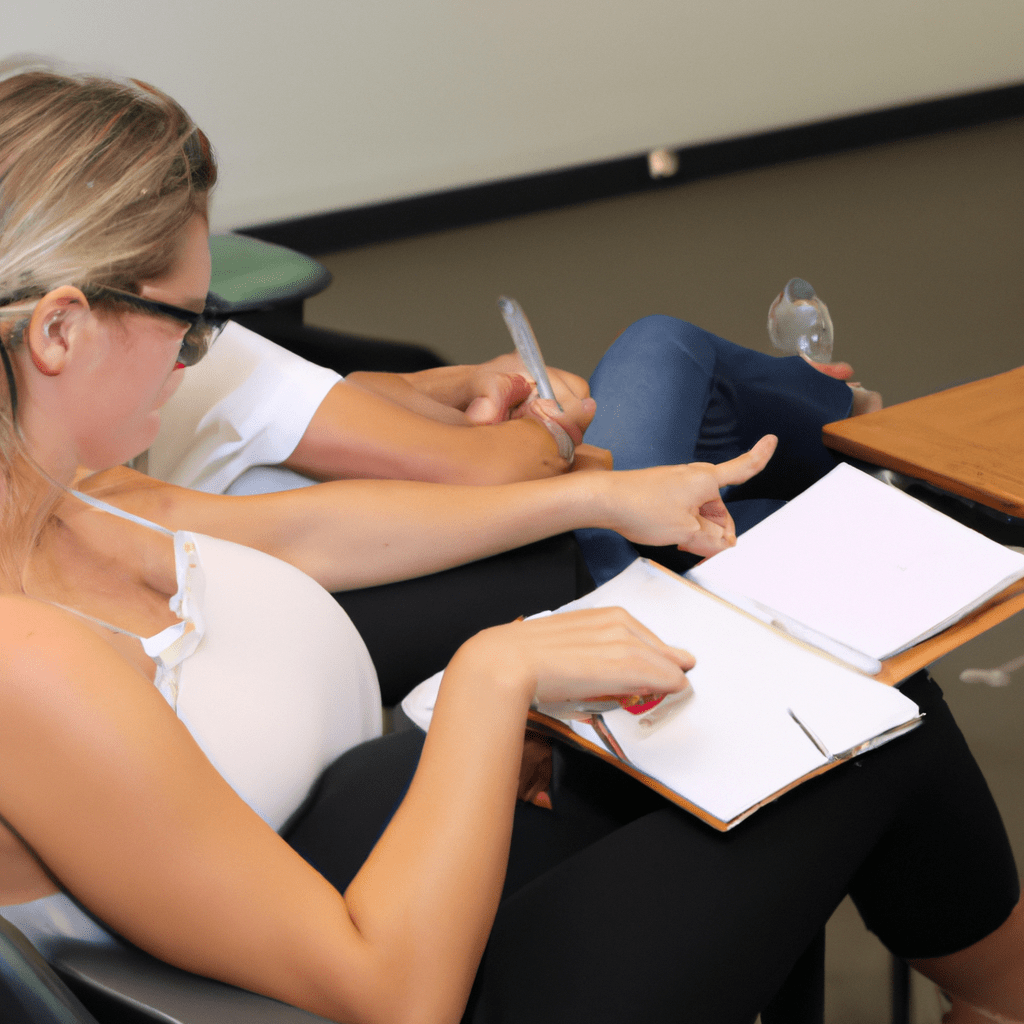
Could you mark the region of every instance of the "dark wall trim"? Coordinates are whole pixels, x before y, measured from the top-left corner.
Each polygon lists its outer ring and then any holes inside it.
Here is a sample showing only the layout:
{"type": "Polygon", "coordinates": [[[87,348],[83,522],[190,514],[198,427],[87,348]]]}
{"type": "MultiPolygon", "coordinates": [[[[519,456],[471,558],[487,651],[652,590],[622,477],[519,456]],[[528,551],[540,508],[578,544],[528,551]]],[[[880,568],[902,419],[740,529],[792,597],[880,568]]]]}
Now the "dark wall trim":
{"type": "Polygon", "coordinates": [[[1012,86],[852,116],[715,143],[677,149],[679,169],[671,178],[651,178],[646,154],[327,213],[241,229],[244,234],[281,244],[311,255],[467,225],[614,196],[669,187],[720,174],[765,166],[1024,115],[1024,84],[1012,86]]]}

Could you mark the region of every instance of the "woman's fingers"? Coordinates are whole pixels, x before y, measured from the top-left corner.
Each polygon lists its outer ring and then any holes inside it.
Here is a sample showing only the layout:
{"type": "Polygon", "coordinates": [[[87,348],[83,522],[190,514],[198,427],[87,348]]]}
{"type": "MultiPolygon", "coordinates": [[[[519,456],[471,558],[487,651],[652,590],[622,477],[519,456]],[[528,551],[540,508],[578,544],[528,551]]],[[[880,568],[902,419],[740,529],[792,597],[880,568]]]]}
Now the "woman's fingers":
{"type": "Polygon", "coordinates": [[[615,607],[602,610],[613,616],[617,622],[621,622],[625,629],[639,641],[646,644],[662,655],[668,658],[677,664],[686,672],[695,665],[695,658],[687,651],[668,645],[648,627],[620,607],[615,607]]]}
{"type": "Polygon", "coordinates": [[[774,435],[768,434],[761,438],[749,451],[738,457],[716,465],[713,468],[719,487],[743,483],[763,470],[774,453],[779,439],[774,435]]]}
{"type": "Polygon", "coordinates": [[[524,403],[515,415],[529,416],[545,423],[552,422],[561,427],[569,436],[574,446],[582,443],[583,435],[596,411],[596,402],[590,396],[581,400],[563,401],[563,408],[559,409],[557,401],[549,399],[535,398],[524,403]]]}
{"type": "Polygon", "coordinates": [[[449,669],[459,665],[458,679],[474,679],[475,694],[482,679],[492,678],[521,691],[529,700],[548,702],[575,701],[608,695],[667,694],[686,690],[689,684],[685,673],[696,664],[692,655],[665,642],[621,608],[597,608],[554,614],[486,629],[468,640],[455,655],[449,669]]]}
{"type": "Polygon", "coordinates": [[[853,368],[849,363],[843,362],[834,362],[826,363],[814,361],[801,353],[802,356],[807,363],[820,373],[838,380],[846,381],[853,375],[853,368]]]}
{"type": "Polygon", "coordinates": [[[698,518],[720,527],[725,535],[735,532],[732,518],[721,498],[718,497],[701,505],[698,511],[698,518]]]}
{"type": "Polygon", "coordinates": [[[701,505],[696,518],[697,530],[685,543],[676,546],[681,549],[703,557],[708,557],[735,544],[736,537],[734,521],[720,497],[701,505]]]}
{"type": "Polygon", "coordinates": [[[596,411],[596,402],[592,399],[587,381],[577,375],[561,370],[549,367],[549,379],[557,402],[567,411],[572,410],[573,419],[585,433],[596,411]]]}
{"type": "Polygon", "coordinates": [[[559,614],[519,624],[520,636],[535,679],[537,699],[546,700],[578,699],[601,694],[627,694],[653,692],[674,692],[686,686],[685,672],[694,666],[695,660],[689,653],[666,644],[646,627],[620,608],[607,608],[559,614]]]}
{"type": "Polygon", "coordinates": [[[486,425],[505,421],[510,417],[511,411],[519,406],[528,398],[532,391],[532,384],[521,374],[490,371],[481,371],[476,378],[477,395],[467,407],[465,413],[468,421],[477,425],[486,425]]]}

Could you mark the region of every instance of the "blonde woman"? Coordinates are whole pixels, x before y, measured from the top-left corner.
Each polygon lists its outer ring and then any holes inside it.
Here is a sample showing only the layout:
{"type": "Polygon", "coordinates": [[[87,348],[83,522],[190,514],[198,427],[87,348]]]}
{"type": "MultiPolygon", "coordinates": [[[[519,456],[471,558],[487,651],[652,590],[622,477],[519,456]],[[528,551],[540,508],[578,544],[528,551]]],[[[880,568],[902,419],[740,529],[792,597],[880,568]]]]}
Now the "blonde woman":
{"type": "Polygon", "coordinates": [[[284,1000],[339,1021],[752,1020],[847,890],[885,941],[957,996],[953,1020],[1024,1019],[1021,918],[1013,859],[987,790],[933,684],[921,677],[906,688],[929,716],[917,732],[799,789],[725,837],[592,762],[567,756],[551,810],[516,801],[526,712],[532,699],[680,689],[693,662],[616,609],[496,626],[467,641],[450,661],[428,738],[412,732],[381,739],[374,669],[357,634],[325,591],[426,573],[578,526],[613,528],[638,543],[677,544],[704,555],[731,544],[734,529],[717,492],[757,474],[772,454],[771,438],[730,462],[562,477],[490,488],[353,480],[251,499],[195,494],[120,468],[153,440],[162,404],[215,331],[201,313],[209,278],[205,207],[216,173],[206,140],[174,102],[147,86],[30,72],[0,82],[0,508],[3,518],[0,601],[0,905],[31,936],[62,927],[101,941],[130,941],[177,965],[284,1000]]]}

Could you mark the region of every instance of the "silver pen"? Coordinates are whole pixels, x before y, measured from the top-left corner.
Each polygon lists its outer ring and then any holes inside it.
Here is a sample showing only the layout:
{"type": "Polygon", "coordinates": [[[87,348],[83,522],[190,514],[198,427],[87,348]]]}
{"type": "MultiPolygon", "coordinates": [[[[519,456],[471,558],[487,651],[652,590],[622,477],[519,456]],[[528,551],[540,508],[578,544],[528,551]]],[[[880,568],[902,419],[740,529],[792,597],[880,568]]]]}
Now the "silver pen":
{"type": "Polygon", "coordinates": [[[837,759],[828,749],[823,742],[795,713],[791,708],[787,708],[788,714],[822,755],[827,758],[830,762],[837,759]]]}
{"type": "Polygon", "coordinates": [[[528,373],[533,377],[539,397],[555,401],[559,411],[563,411],[554,394],[536,338],[523,309],[517,301],[504,295],[498,298],[499,308],[514,342],[516,350],[528,373]]]}

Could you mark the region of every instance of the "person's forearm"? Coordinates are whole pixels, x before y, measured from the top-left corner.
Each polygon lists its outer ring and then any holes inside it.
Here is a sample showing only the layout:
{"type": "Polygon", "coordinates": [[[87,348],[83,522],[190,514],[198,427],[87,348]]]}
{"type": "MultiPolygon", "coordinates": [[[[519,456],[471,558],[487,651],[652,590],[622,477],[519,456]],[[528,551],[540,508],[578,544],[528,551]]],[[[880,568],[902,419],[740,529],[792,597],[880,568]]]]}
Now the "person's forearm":
{"type": "Polygon", "coordinates": [[[359,371],[348,374],[344,381],[351,386],[385,399],[411,411],[443,423],[464,424],[468,422],[462,411],[471,399],[467,391],[467,366],[437,367],[409,374],[359,371]]]}
{"type": "Polygon", "coordinates": [[[250,497],[210,495],[166,485],[121,467],[93,479],[93,493],[172,530],[193,530],[254,547],[292,563],[332,591],[366,587],[436,572],[580,527],[611,528],[635,543],[659,546],[671,544],[705,557],[735,543],[734,525],[720,497],[720,487],[742,483],[761,470],[773,453],[776,439],[768,435],[744,455],[717,465],[702,463],[620,472],[589,472],[490,487],[434,484],[411,481],[338,481],[300,489],[250,497]]]}
{"type": "MultiPolygon", "coordinates": [[[[488,677],[485,664],[445,682],[446,692],[410,794],[344,899],[232,792],[154,688],[108,644],[66,612],[22,598],[4,598],[0,634],[0,678],[4,695],[0,751],[4,814],[75,896],[97,916],[140,947],[182,968],[269,995],[339,1021],[389,1022],[458,1021],[501,892],[531,678],[510,668],[499,679],[488,677]]],[[[492,667],[509,659],[488,658],[492,667]]]]}
{"type": "Polygon", "coordinates": [[[607,525],[601,510],[602,490],[591,479],[610,474],[573,474],[557,478],[488,487],[435,484],[396,480],[327,482],[316,487],[252,497],[248,513],[237,512],[231,505],[215,507],[213,521],[204,518],[198,529],[254,546],[294,564],[331,591],[354,589],[422,576],[508,550],[585,525],[607,525]]]}
{"type": "MultiPolygon", "coordinates": [[[[564,472],[568,465],[558,456],[557,443],[548,431],[533,419],[523,419],[486,426],[470,426],[447,423],[420,414],[373,393],[350,385],[349,378],[331,388],[285,466],[320,480],[357,478],[418,480],[466,484],[492,484],[539,478],[564,472]]],[[[397,375],[381,374],[388,379],[397,375]]]]}
{"type": "Polygon", "coordinates": [[[491,664],[492,679],[478,661],[463,667],[459,652],[447,670],[430,729],[410,789],[380,841],[344,895],[350,915],[366,941],[386,951],[391,963],[393,997],[399,1020],[458,1021],[462,1011],[499,902],[507,862],[526,715],[533,688],[521,685],[514,666],[491,664]],[[408,879],[396,899],[396,879],[408,879]]]}
{"type": "Polygon", "coordinates": [[[456,1020],[471,983],[498,901],[508,852],[527,708],[531,700],[565,700],[605,693],[677,692],[687,684],[685,673],[695,664],[692,655],[669,647],[621,609],[596,609],[507,624],[483,631],[462,645],[445,671],[417,771],[407,795],[388,828],[345,895],[350,915],[366,939],[377,940],[394,955],[405,940],[409,947],[400,976],[418,1020],[456,1020]],[[395,879],[412,875],[416,882],[396,900],[395,879]],[[431,961],[422,954],[425,944],[430,946],[431,961]]]}
{"type": "Polygon", "coordinates": [[[716,467],[708,464],[655,468],[622,473],[582,473],[486,488],[401,481],[341,481],[308,488],[246,498],[224,498],[176,489],[177,501],[156,520],[173,529],[194,529],[253,546],[291,562],[332,591],[366,587],[436,572],[581,527],[612,528],[636,543],[655,545],[675,544],[699,555],[709,555],[735,542],[733,524],[718,494],[721,486],[741,482],[762,469],[775,445],[773,438],[765,439],[747,454],[716,467]]]}

